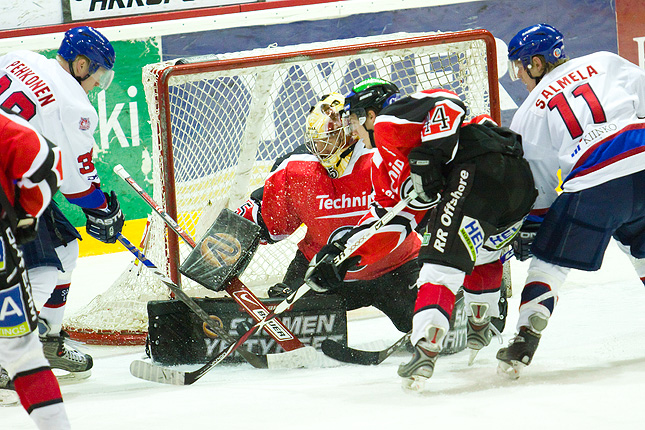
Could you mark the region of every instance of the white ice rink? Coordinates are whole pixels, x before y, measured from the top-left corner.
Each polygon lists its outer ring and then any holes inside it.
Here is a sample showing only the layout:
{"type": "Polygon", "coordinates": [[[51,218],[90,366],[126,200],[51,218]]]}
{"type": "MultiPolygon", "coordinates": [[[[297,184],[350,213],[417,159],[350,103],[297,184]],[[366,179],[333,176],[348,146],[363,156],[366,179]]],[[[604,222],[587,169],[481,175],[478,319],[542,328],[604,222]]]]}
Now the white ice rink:
{"type": "MultiPolygon", "coordinates": [[[[562,429],[645,429],[645,290],[625,256],[612,244],[600,271],[595,273],[573,272],[563,288],[556,311],[549,323],[533,362],[518,381],[509,381],[497,376],[495,354],[500,345],[494,338],[491,346],[481,352],[472,368],[467,366],[468,352],[440,358],[423,394],[403,393],[396,371],[398,365],[409,357],[400,353],[373,367],[347,365],[291,370],[259,370],[246,364],[219,366],[191,386],[171,386],[138,380],[128,373],[130,361],[143,356],[143,347],[107,347],[85,346],[95,361],[92,377],[83,383],[61,386],[73,429],[94,430],[132,430],[335,429],[512,429],[535,430],[562,429]]],[[[113,279],[103,274],[116,276],[132,260],[127,252],[108,256],[83,258],[74,276],[69,305],[71,312],[108,287],[113,279]]],[[[401,336],[385,317],[349,320],[349,345],[376,349],[381,349],[401,336]]],[[[509,303],[509,322],[504,333],[504,345],[513,334],[520,294],[527,265],[512,261],[512,273],[515,292],[509,303]]],[[[22,407],[0,408],[0,430],[35,429],[22,407]]]]}

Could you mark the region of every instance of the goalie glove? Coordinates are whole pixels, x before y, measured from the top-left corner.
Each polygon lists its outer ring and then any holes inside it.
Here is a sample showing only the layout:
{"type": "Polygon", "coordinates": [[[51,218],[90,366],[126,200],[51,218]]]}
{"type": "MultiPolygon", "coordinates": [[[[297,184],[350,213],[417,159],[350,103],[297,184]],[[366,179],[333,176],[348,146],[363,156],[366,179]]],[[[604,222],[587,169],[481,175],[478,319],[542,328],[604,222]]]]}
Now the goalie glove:
{"type": "Polygon", "coordinates": [[[532,257],[531,246],[535,238],[542,221],[526,220],[523,224],[511,243],[515,257],[520,261],[524,261],[532,257]]]}
{"type": "Polygon", "coordinates": [[[441,172],[441,164],[436,151],[421,146],[413,148],[408,157],[410,168],[410,175],[414,189],[418,194],[417,200],[424,203],[429,203],[438,201],[445,185],[445,179],[441,172]]]}
{"type": "Polygon", "coordinates": [[[330,244],[324,246],[312,260],[305,276],[305,281],[309,286],[313,290],[320,293],[339,289],[342,285],[347,271],[354,266],[360,261],[361,256],[355,256],[345,259],[338,267],[334,263],[334,259],[345,250],[344,241],[335,241],[330,244]]]}
{"type": "Polygon", "coordinates": [[[109,207],[105,210],[97,209],[92,209],[82,208],[87,218],[86,227],[87,233],[94,238],[102,242],[111,244],[116,242],[116,236],[121,232],[124,222],[124,217],[121,211],[119,203],[115,192],[112,190],[110,194],[104,193],[109,207]]]}

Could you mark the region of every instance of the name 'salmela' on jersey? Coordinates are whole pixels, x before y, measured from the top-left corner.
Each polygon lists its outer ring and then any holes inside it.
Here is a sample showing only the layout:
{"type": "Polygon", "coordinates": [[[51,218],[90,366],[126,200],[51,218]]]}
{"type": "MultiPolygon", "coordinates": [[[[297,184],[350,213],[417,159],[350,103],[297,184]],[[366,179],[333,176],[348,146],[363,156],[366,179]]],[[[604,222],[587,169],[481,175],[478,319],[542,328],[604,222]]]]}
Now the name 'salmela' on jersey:
{"type": "Polygon", "coordinates": [[[577,69],[569,73],[548,86],[547,88],[543,89],[540,95],[536,101],[536,107],[542,109],[546,108],[549,100],[559,92],[571,85],[588,79],[592,76],[600,73],[595,70],[593,66],[588,65],[577,69]]]}

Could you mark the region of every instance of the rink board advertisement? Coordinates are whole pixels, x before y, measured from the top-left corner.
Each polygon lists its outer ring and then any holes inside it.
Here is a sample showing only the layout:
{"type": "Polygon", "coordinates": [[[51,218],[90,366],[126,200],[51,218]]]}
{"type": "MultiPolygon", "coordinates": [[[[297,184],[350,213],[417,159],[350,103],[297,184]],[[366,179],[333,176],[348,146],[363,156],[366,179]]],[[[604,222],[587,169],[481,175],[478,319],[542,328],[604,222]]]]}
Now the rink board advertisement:
{"type": "MultiPolygon", "coordinates": [[[[530,1],[524,0],[513,2],[483,1],[448,2],[431,7],[419,7],[423,2],[410,1],[395,9],[386,2],[372,1],[374,12],[356,12],[358,2],[335,2],[311,5],[300,9],[296,7],[243,13],[215,16],[205,23],[196,17],[194,26],[186,19],[176,25],[171,21],[160,21],[158,27],[141,25],[123,25],[123,19],[106,30],[112,39],[117,55],[115,80],[107,91],[93,92],[90,99],[99,113],[100,123],[95,136],[97,143],[94,160],[106,190],[116,189],[127,221],[145,219],[151,209],[112,173],[112,166],[121,163],[145,191],[152,195],[152,146],[148,112],[141,81],[141,67],[146,64],[192,56],[263,48],[273,44],[281,46],[401,32],[453,31],[477,28],[488,29],[499,41],[500,96],[503,125],[508,125],[514,112],[528,94],[520,81],[513,82],[507,77],[505,57],[506,44],[519,29],[538,22],[547,22],[564,32],[567,54],[576,57],[600,50],[617,52],[617,35],[616,14],[611,1],[573,0],[552,0],[530,1]],[[273,25],[251,25],[254,16],[262,16],[273,25]],[[353,7],[350,14],[337,14],[331,19],[328,10],[349,10],[353,7]],[[514,18],[499,20],[500,16],[514,18]],[[588,37],[591,28],[594,37],[588,37]]],[[[81,211],[62,201],[63,210],[78,228],[86,223],[81,211]]],[[[218,111],[217,123],[224,125],[239,121],[239,112],[218,111]]],[[[288,100],[316,97],[313,93],[302,94],[285,92],[282,96],[288,100]]],[[[275,122],[282,127],[300,127],[300,120],[286,121],[275,117],[275,122]]],[[[269,146],[261,155],[262,159],[272,160],[281,155],[269,146]]],[[[231,97],[248,97],[243,87],[231,89],[231,97]]],[[[287,79],[302,80],[304,75],[293,69],[287,79]]],[[[634,37],[626,42],[635,46],[639,43],[634,37]]],[[[121,248],[106,246],[107,252],[121,248]]],[[[138,24],[136,17],[132,17],[132,24],[138,24]]],[[[44,52],[53,56],[54,49],[44,52]]],[[[292,148],[297,146],[302,142],[293,142],[292,148]]]]}
{"type": "MultiPolygon", "coordinates": [[[[154,301],[148,303],[148,313],[149,323],[147,347],[148,353],[155,362],[166,365],[191,364],[204,363],[224,350],[229,345],[214,334],[205,331],[203,322],[181,302],[176,300],[154,301]]],[[[303,297],[293,305],[293,309],[279,319],[302,343],[319,349],[322,342],[327,338],[347,345],[347,322],[345,302],[337,296],[328,296],[303,297]]],[[[235,339],[245,333],[255,322],[232,299],[198,299],[194,301],[235,339]]],[[[279,353],[285,351],[263,330],[254,334],[241,346],[257,354],[279,353]]],[[[267,299],[262,301],[270,311],[283,299],[267,299]]],[[[244,361],[237,355],[227,358],[228,362],[244,361]]]]}
{"type": "Polygon", "coordinates": [[[237,4],[250,3],[257,2],[261,0],[63,0],[63,4],[67,6],[70,10],[70,18],[74,21],[105,18],[122,16],[177,11],[237,4]]]}

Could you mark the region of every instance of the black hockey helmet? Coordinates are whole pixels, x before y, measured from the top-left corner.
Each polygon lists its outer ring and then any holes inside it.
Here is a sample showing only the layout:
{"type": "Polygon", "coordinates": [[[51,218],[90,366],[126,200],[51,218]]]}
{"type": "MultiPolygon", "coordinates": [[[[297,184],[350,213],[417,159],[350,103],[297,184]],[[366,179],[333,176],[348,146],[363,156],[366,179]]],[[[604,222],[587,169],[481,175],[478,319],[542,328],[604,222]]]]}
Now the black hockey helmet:
{"type": "Polygon", "coordinates": [[[366,109],[371,108],[377,113],[382,109],[397,100],[399,91],[398,87],[391,82],[376,78],[369,78],[362,81],[351,90],[345,97],[345,102],[344,111],[349,114],[356,114],[359,119],[362,119],[361,125],[364,121],[366,109]]]}

